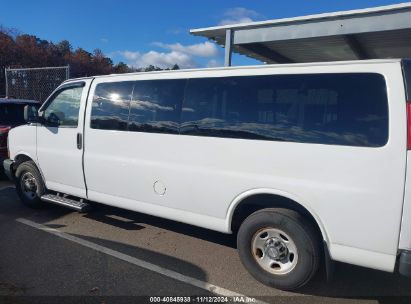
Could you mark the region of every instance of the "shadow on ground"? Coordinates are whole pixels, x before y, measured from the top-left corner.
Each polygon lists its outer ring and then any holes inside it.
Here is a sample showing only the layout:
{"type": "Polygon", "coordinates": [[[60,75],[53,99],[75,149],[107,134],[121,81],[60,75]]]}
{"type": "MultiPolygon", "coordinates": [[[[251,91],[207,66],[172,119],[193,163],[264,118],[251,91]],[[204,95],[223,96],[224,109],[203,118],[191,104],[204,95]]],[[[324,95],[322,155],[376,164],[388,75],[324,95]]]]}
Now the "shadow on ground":
{"type": "Polygon", "coordinates": [[[214,231],[174,221],[161,218],[140,213],[103,205],[99,204],[95,204],[94,208],[88,213],[84,215],[87,218],[107,224],[115,226],[122,229],[133,230],[137,230],[145,228],[142,224],[146,224],[175,232],[208,241],[233,248],[236,248],[236,240],[235,236],[221,233],[214,231]],[[123,219],[127,219],[127,221],[114,219],[113,216],[119,217],[123,219]]]}

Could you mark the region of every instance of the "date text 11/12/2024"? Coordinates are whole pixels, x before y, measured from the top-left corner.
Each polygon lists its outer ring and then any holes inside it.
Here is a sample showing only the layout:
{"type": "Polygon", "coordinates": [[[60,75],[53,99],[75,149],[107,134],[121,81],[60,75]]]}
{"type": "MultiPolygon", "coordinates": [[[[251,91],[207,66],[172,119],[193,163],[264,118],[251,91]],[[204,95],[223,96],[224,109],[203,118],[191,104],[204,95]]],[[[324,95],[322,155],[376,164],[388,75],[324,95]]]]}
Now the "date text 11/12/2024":
{"type": "Polygon", "coordinates": [[[255,303],[257,302],[255,298],[243,296],[234,296],[230,297],[226,296],[164,296],[162,297],[150,297],[149,300],[150,303],[255,303]]]}

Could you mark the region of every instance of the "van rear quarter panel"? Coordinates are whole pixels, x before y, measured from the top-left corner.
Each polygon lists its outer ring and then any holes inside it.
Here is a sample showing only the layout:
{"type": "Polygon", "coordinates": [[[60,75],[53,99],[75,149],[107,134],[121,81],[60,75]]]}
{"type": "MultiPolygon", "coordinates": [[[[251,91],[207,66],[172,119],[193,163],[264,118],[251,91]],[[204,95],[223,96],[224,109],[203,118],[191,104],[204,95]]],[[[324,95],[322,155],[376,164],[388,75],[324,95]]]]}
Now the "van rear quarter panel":
{"type": "MultiPolygon", "coordinates": [[[[411,152],[407,150],[407,169],[405,190],[404,203],[402,221],[400,237],[399,249],[407,250],[411,250],[411,168],[410,164],[411,158],[411,152]]],[[[411,101],[411,60],[407,60],[403,61],[403,70],[404,74],[408,106],[411,101]]]]}
{"type": "Polygon", "coordinates": [[[399,249],[407,250],[411,250],[411,168],[410,164],[411,160],[411,152],[407,152],[407,174],[405,191],[403,212],[400,237],[399,249]]]}
{"type": "Polygon", "coordinates": [[[230,233],[231,216],[239,195],[254,189],[270,189],[275,193],[287,193],[310,211],[320,225],[333,259],[389,271],[393,270],[398,247],[403,202],[406,160],[406,115],[404,85],[399,62],[369,63],[301,66],[294,67],[278,66],[270,68],[203,71],[100,77],[93,82],[86,116],[85,137],[85,172],[89,195],[110,204],[137,211],[147,210],[147,204],[154,206],[152,213],[171,218],[180,213],[178,220],[230,233]],[[98,130],[90,129],[90,112],[93,93],[97,83],[144,79],[164,79],[275,74],[320,73],[339,73],[374,72],[384,75],[387,85],[389,104],[389,140],[385,146],[378,148],[357,147],[234,139],[98,130]],[[165,195],[157,195],[152,188],[156,181],[161,181],[167,190],[165,195]],[[174,212],[161,212],[161,208],[174,212]]]}

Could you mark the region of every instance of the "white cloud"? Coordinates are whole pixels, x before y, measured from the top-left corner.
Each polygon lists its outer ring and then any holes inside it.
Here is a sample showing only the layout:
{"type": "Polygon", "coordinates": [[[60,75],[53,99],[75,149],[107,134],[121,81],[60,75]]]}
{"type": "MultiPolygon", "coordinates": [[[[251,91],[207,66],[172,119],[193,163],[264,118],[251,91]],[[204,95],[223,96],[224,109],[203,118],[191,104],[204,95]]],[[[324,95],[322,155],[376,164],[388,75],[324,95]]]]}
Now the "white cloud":
{"type": "MultiPolygon", "coordinates": [[[[209,58],[218,56],[219,52],[215,44],[207,41],[207,42],[189,45],[182,45],[181,43],[167,44],[159,42],[152,43],[152,45],[167,51],[159,51],[153,50],[143,53],[136,51],[119,51],[112,53],[112,56],[119,56],[125,59],[126,63],[133,67],[142,68],[146,67],[150,65],[156,66],[162,68],[169,68],[176,64],[181,68],[194,68],[198,66],[195,59],[198,58],[209,58]]],[[[219,62],[214,59],[209,59],[207,66],[220,66],[219,62]]]]}
{"type": "Polygon", "coordinates": [[[121,51],[119,52],[118,52],[121,56],[130,61],[134,61],[138,59],[141,55],[140,52],[126,51],[121,51]]]}
{"type": "Polygon", "coordinates": [[[110,41],[106,38],[100,38],[100,42],[104,43],[108,43],[110,41]]]}
{"type": "Polygon", "coordinates": [[[248,17],[242,17],[244,18],[236,19],[224,19],[220,21],[219,25],[229,25],[233,24],[248,23],[253,22],[254,20],[248,17]]]}
{"type": "Polygon", "coordinates": [[[260,14],[253,10],[248,9],[241,7],[234,7],[236,8],[231,8],[225,11],[223,15],[225,17],[220,21],[219,25],[225,25],[242,23],[246,23],[250,22],[255,21],[256,18],[260,18],[262,17],[260,14]]]}
{"type": "Polygon", "coordinates": [[[219,61],[215,59],[212,59],[208,61],[207,66],[209,68],[217,67],[221,67],[222,65],[223,64],[219,61]]]}
{"type": "Polygon", "coordinates": [[[205,41],[207,42],[190,45],[183,45],[179,43],[171,44],[166,44],[159,42],[154,42],[153,45],[154,45],[161,48],[166,49],[173,51],[200,57],[210,57],[215,56],[218,54],[218,50],[215,44],[208,41],[205,41]]]}
{"type": "Polygon", "coordinates": [[[153,51],[149,51],[149,52],[142,54],[136,62],[137,66],[144,67],[151,65],[157,66],[163,68],[171,67],[175,64],[178,64],[182,68],[191,68],[195,67],[195,63],[190,55],[179,52],[173,51],[168,53],[153,51]]]}
{"type": "Polygon", "coordinates": [[[167,53],[165,52],[159,52],[151,50],[151,51],[145,53],[135,52],[129,51],[117,52],[120,56],[124,57],[129,65],[138,68],[143,67],[147,67],[150,65],[156,66],[162,68],[171,68],[174,64],[178,64],[182,68],[192,68],[196,66],[196,65],[191,56],[187,54],[182,53],[173,51],[167,53]]]}

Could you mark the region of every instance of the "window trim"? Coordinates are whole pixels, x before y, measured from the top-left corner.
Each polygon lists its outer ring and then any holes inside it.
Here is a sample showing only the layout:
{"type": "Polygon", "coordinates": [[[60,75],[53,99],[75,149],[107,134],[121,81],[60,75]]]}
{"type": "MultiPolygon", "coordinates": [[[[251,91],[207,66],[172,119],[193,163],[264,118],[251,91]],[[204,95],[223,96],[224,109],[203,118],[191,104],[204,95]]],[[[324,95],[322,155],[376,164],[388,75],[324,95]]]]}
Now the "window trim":
{"type": "MultiPolygon", "coordinates": [[[[59,87],[50,95],[39,109],[38,111],[39,115],[39,117],[44,117],[44,113],[47,109],[49,106],[61,92],[70,89],[77,88],[81,88],[85,87],[86,83],[87,82],[81,81],[80,82],[76,82],[64,84],[59,87]]],[[[76,128],[78,127],[78,123],[77,121],[77,126],[70,126],[64,125],[58,126],[54,126],[52,127],[61,128],[76,128]]],[[[42,125],[47,126],[43,121],[42,125]]],[[[80,102],[81,104],[81,99],[80,102]]]]}

